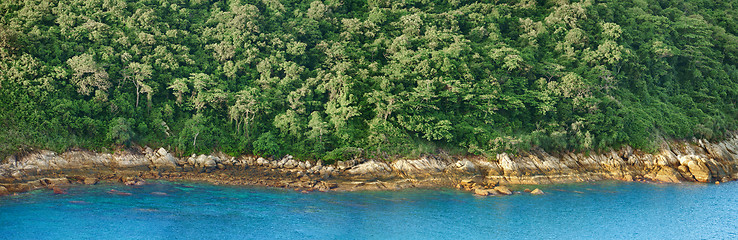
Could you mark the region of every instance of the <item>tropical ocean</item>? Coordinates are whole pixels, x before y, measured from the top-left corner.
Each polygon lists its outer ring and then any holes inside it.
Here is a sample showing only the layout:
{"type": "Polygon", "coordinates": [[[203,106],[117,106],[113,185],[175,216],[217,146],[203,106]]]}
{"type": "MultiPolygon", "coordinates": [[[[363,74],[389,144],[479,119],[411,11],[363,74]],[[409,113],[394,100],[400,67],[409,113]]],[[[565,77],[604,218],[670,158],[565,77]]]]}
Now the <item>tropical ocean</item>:
{"type": "Polygon", "coordinates": [[[738,183],[708,184],[662,184],[607,182],[536,186],[519,186],[515,188],[540,188],[547,194],[539,196],[524,193],[501,197],[482,197],[451,189],[413,189],[400,191],[304,193],[287,190],[237,186],[219,186],[199,183],[155,181],[142,187],[100,184],[92,186],[76,185],[66,189],[66,194],[55,194],[50,190],[39,190],[14,196],[0,197],[0,239],[738,239],[738,183]]]}

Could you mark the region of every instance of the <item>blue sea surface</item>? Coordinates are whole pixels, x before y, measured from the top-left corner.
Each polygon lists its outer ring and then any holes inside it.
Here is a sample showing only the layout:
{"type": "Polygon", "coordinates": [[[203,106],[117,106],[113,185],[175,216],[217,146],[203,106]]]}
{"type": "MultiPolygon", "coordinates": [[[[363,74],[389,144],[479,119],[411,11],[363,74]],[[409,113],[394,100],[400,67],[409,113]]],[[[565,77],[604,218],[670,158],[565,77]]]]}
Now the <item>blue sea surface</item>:
{"type": "Polygon", "coordinates": [[[312,193],[306,194],[288,190],[178,182],[156,181],[144,186],[98,185],[91,186],[75,185],[67,189],[67,194],[55,194],[50,190],[39,190],[14,196],[0,197],[0,239],[738,239],[738,183],[708,184],[659,184],[608,182],[539,186],[547,194],[540,196],[523,194],[501,197],[480,197],[464,192],[448,189],[416,189],[396,191],[312,193]]]}

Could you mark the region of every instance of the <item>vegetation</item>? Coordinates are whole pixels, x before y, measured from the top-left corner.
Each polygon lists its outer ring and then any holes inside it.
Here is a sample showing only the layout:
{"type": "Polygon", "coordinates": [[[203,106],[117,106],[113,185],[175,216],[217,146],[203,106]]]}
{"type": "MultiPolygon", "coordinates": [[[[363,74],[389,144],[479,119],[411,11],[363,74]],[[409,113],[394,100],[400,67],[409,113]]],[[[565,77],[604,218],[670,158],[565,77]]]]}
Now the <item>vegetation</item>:
{"type": "Polygon", "coordinates": [[[63,150],[72,147],[99,149],[115,145],[167,146],[183,154],[220,150],[228,153],[278,155],[289,153],[299,158],[340,159],[359,155],[378,158],[414,155],[442,150],[458,154],[489,154],[532,149],[589,151],[629,145],[651,151],[659,138],[721,138],[727,130],[737,130],[738,72],[738,11],[735,1],[679,0],[498,0],[494,1],[436,0],[310,0],[306,1],[286,0],[8,0],[0,2],[0,152],[7,153],[30,147],[63,150]]]}

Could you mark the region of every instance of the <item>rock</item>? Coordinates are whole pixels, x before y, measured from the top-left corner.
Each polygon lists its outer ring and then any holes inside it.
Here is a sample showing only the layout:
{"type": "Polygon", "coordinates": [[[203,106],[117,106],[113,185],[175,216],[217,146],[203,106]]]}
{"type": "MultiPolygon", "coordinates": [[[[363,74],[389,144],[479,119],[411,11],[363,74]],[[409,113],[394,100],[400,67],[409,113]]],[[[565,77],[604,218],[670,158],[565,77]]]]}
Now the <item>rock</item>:
{"type": "Polygon", "coordinates": [[[9,190],[3,186],[0,186],[0,196],[6,195],[10,194],[9,190]]]}
{"type": "Polygon", "coordinates": [[[269,164],[269,161],[261,157],[259,157],[256,161],[257,165],[261,165],[264,166],[269,164]]]}
{"type": "Polygon", "coordinates": [[[472,179],[464,179],[459,184],[458,183],[456,187],[459,189],[470,191],[475,189],[477,186],[476,182],[472,179]]]}
{"type": "Polygon", "coordinates": [[[131,186],[140,186],[145,184],[145,180],[142,179],[138,177],[127,177],[119,179],[124,183],[123,184],[131,186]]]}
{"type": "Polygon", "coordinates": [[[676,183],[680,182],[680,177],[679,179],[680,174],[674,169],[670,167],[666,166],[663,166],[656,175],[653,179],[658,181],[672,183],[676,183]]]}
{"type": "Polygon", "coordinates": [[[305,167],[303,168],[309,169],[313,167],[313,166],[310,161],[306,161],[305,163],[305,167]]]}
{"type": "Polygon", "coordinates": [[[492,195],[497,191],[488,189],[476,188],[478,189],[474,189],[474,194],[480,196],[487,196],[492,194],[492,195]]]}
{"type": "Polygon", "coordinates": [[[698,160],[692,160],[687,163],[687,166],[689,170],[696,180],[700,182],[711,182],[712,178],[709,168],[702,161],[698,160]]]}
{"type": "Polygon", "coordinates": [[[367,162],[357,165],[347,170],[348,174],[363,176],[385,176],[391,174],[391,168],[387,164],[383,162],[379,162],[372,160],[367,162]]]}
{"type": "Polygon", "coordinates": [[[306,164],[303,162],[299,162],[298,167],[298,168],[302,169],[306,169],[306,164]]]}
{"type": "Polygon", "coordinates": [[[534,195],[543,195],[544,193],[543,191],[537,188],[532,191],[530,193],[534,195]]]}
{"type": "Polygon", "coordinates": [[[471,173],[476,171],[476,165],[472,162],[466,159],[458,161],[453,165],[456,169],[457,170],[463,172],[471,173]]]}
{"type": "MultiPolygon", "coordinates": [[[[171,171],[176,169],[178,162],[178,160],[169,153],[164,152],[164,154],[157,158],[152,159],[152,165],[153,165],[158,169],[166,170],[170,170],[171,171]]],[[[157,152],[160,153],[163,148],[160,148],[160,151],[157,152]]]]}
{"type": "Polygon", "coordinates": [[[289,169],[297,167],[298,165],[297,161],[293,160],[294,159],[291,159],[287,160],[284,164],[284,168],[288,168],[289,169]]]}
{"type": "Polygon", "coordinates": [[[5,189],[12,193],[21,192],[26,192],[31,190],[32,189],[30,185],[26,183],[19,183],[15,184],[8,184],[4,185],[5,189]]]}
{"type": "Polygon", "coordinates": [[[167,150],[163,148],[159,148],[157,152],[160,157],[162,156],[166,156],[168,154],[167,150]]]}
{"type": "Polygon", "coordinates": [[[67,185],[71,182],[65,177],[63,178],[45,178],[41,180],[44,184],[45,185],[54,186],[58,186],[67,185]]]}
{"type": "Polygon", "coordinates": [[[393,169],[407,176],[421,174],[437,173],[443,171],[447,167],[446,164],[439,160],[431,158],[421,158],[423,159],[411,160],[401,160],[395,161],[390,165],[393,169]]]}
{"type": "Polygon", "coordinates": [[[210,156],[208,157],[207,157],[203,164],[203,166],[209,168],[213,168],[217,167],[217,163],[216,159],[220,160],[219,159],[215,157],[210,156]]]}
{"type": "Polygon", "coordinates": [[[64,189],[54,187],[53,189],[53,193],[56,194],[66,194],[66,191],[62,190],[64,189]]]}
{"type": "Polygon", "coordinates": [[[99,179],[91,177],[86,177],[84,180],[84,184],[89,185],[93,185],[97,183],[99,179]]]}
{"type": "Polygon", "coordinates": [[[511,195],[512,193],[512,192],[508,187],[502,186],[498,186],[493,189],[496,191],[500,194],[505,195],[511,195]]]}

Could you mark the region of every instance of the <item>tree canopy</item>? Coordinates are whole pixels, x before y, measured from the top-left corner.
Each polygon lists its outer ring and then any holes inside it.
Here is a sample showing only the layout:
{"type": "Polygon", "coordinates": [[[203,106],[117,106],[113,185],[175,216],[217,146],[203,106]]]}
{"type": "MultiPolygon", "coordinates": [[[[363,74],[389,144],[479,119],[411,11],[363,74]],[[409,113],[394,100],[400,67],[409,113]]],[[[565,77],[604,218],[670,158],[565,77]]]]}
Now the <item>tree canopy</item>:
{"type": "Polygon", "coordinates": [[[727,131],[738,129],[738,7],[734,1],[676,0],[500,0],[496,1],[386,0],[227,0],[7,0],[0,3],[0,153],[31,147],[61,150],[72,147],[98,149],[121,143],[169,147],[183,154],[219,150],[234,154],[293,155],[301,158],[330,159],[359,151],[367,157],[384,159],[443,151],[461,154],[489,155],[506,151],[524,151],[537,148],[553,151],[597,151],[626,145],[652,151],[660,139],[722,138],[727,131]]]}

